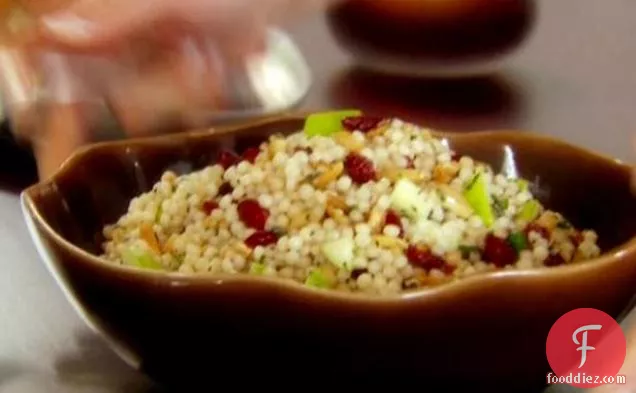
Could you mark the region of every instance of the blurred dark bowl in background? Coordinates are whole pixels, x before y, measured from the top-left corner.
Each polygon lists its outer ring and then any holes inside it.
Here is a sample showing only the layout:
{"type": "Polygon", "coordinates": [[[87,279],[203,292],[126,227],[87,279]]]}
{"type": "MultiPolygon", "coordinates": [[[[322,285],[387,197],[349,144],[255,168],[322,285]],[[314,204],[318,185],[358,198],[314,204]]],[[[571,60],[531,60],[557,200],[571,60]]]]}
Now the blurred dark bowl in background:
{"type": "Polygon", "coordinates": [[[510,56],[522,47],[535,25],[537,10],[536,0],[357,0],[344,2],[330,10],[328,14],[329,25],[335,39],[342,48],[354,57],[358,64],[367,68],[386,73],[430,77],[459,77],[481,75],[494,71],[510,56]]]}

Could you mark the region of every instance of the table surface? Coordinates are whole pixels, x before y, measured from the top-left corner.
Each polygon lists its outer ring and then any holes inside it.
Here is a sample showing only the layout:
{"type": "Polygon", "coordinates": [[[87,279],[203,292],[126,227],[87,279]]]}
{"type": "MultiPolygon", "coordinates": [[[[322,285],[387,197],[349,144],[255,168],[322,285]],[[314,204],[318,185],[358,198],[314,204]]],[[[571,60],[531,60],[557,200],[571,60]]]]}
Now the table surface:
{"type": "MultiPolygon", "coordinates": [[[[435,127],[465,131],[484,129],[518,129],[550,134],[626,161],[633,161],[630,139],[636,132],[636,49],[632,41],[636,33],[636,0],[542,0],[539,21],[533,36],[521,52],[508,62],[505,68],[495,77],[462,85],[434,86],[429,84],[369,83],[369,78],[352,68],[347,56],[333,43],[321,15],[305,20],[289,28],[312,65],[316,83],[304,104],[304,108],[354,107],[398,116],[435,127]]],[[[3,272],[0,276],[0,393],[40,393],[111,392],[138,393],[159,392],[158,388],[122,363],[77,317],[38,258],[26,231],[19,208],[18,193],[20,187],[29,182],[31,164],[27,161],[18,169],[20,154],[0,149],[0,264],[3,272]]],[[[554,387],[550,390],[567,391],[562,387],[554,387]]]]}

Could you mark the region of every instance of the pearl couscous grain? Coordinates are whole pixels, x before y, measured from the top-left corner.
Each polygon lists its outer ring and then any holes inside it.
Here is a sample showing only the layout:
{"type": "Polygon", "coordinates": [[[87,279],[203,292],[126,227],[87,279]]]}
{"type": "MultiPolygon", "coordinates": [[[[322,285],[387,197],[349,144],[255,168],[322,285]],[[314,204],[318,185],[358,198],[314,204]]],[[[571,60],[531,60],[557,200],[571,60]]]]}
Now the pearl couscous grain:
{"type": "Polygon", "coordinates": [[[301,131],[285,137],[276,134],[258,148],[247,149],[240,157],[230,152],[222,152],[217,163],[202,170],[182,176],[166,171],[152,190],[133,199],[126,214],[116,223],[105,228],[104,258],[115,263],[189,274],[237,273],[277,277],[316,287],[383,295],[438,284],[475,274],[502,269],[526,269],[575,263],[598,256],[597,235],[591,230],[577,230],[559,213],[546,209],[534,198],[526,181],[497,174],[489,167],[466,156],[458,156],[441,140],[434,138],[428,130],[396,119],[378,119],[360,116],[344,118],[341,130],[329,135],[309,135],[301,131]]]}

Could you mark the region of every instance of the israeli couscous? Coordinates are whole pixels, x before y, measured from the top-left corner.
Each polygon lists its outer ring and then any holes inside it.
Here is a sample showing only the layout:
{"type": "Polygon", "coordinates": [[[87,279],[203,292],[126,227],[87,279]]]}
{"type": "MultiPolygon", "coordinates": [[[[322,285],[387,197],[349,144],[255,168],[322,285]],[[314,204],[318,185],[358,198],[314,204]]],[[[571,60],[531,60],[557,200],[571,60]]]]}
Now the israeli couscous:
{"type": "Polygon", "coordinates": [[[133,199],[126,214],[105,229],[104,257],[113,263],[191,274],[230,273],[273,276],[314,287],[383,295],[438,284],[475,274],[502,269],[526,269],[575,263],[598,256],[600,252],[595,231],[575,229],[561,214],[546,209],[533,196],[527,181],[494,173],[493,169],[466,156],[459,156],[426,129],[400,120],[366,117],[357,112],[332,112],[309,116],[304,129],[288,136],[274,135],[259,147],[249,149],[239,154],[227,151],[221,153],[217,163],[199,171],[181,176],[166,171],[152,190],[133,199]]]}

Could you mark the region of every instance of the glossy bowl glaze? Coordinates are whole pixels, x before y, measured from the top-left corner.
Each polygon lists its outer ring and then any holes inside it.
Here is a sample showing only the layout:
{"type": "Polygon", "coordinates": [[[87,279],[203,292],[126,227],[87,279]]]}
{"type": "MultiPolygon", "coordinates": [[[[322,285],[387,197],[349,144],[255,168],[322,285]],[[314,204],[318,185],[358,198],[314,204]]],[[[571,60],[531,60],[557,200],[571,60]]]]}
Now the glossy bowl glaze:
{"type": "Polygon", "coordinates": [[[472,77],[494,72],[526,42],[536,22],[537,0],[349,0],[340,3],[328,12],[329,27],[335,39],[345,51],[352,55],[358,65],[378,72],[420,77],[472,77]]]}
{"type": "Polygon", "coordinates": [[[518,132],[436,133],[458,151],[534,181],[536,195],[550,208],[564,212],[574,225],[597,229],[605,255],[584,264],[537,270],[490,273],[388,299],[317,290],[272,279],[241,275],[190,276],[134,269],[110,264],[93,255],[99,251],[100,229],[125,212],[131,197],[148,190],[167,168],[183,173],[211,164],[222,146],[239,150],[260,142],[273,133],[288,133],[301,129],[305,118],[300,115],[259,121],[235,128],[106,143],[84,148],[71,157],[53,178],[24,190],[22,199],[25,218],[40,255],[85,321],[108,339],[122,356],[157,380],[171,384],[199,386],[222,380],[278,386],[291,382],[294,376],[326,386],[337,376],[359,385],[384,379],[430,387],[439,384],[491,384],[489,392],[501,385],[507,392],[544,384],[548,369],[544,345],[550,327],[563,313],[579,307],[595,307],[617,318],[627,307],[636,287],[636,201],[629,190],[630,166],[544,136],[518,132]]]}

